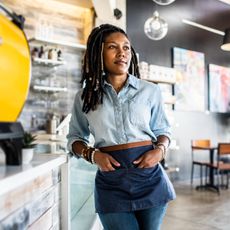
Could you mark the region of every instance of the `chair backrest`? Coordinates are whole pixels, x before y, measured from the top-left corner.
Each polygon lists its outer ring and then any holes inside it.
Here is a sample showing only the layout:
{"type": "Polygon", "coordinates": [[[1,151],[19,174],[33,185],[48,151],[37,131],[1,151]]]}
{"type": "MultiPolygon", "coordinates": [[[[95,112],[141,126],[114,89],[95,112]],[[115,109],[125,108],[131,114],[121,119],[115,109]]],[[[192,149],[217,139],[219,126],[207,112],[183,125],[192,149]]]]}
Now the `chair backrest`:
{"type": "Polygon", "coordinates": [[[230,143],[218,143],[218,155],[228,155],[229,154],[230,156],[230,143]]]}
{"type": "MultiPolygon", "coordinates": [[[[211,147],[211,141],[208,139],[194,139],[196,140],[191,140],[191,150],[192,150],[191,152],[192,162],[194,162],[194,154],[196,151],[196,148],[200,148],[211,147]]],[[[202,151],[198,151],[196,152],[201,152],[202,151]]]]}
{"type": "Polygon", "coordinates": [[[211,141],[208,139],[199,139],[195,140],[193,140],[191,141],[191,145],[192,149],[194,147],[210,147],[211,145],[211,141]]]}

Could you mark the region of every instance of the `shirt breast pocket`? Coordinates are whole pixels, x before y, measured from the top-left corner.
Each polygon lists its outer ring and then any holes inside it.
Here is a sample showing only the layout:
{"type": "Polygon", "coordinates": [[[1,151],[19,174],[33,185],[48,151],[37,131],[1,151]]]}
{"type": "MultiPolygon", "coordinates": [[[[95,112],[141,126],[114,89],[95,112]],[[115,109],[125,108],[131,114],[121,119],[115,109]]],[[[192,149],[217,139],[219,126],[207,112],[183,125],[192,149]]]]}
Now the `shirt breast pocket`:
{"type": "Polygon", "coordinates": [[[150,122],[151,116],[151,111],[150,102],[146,101],[141,102],[133,100],[129,102],[129,115],[130,123],[135,126],[140,127],[148,127],[150,122]]]}

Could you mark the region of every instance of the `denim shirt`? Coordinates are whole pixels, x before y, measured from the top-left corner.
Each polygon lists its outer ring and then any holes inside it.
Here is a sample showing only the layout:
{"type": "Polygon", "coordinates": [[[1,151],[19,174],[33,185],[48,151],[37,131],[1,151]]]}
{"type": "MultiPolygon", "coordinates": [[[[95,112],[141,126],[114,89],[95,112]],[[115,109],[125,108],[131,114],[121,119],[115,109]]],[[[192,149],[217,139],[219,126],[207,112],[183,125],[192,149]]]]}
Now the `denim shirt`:
{"type": "MultiPolygon", "coordinates": [[[[91,133],[95,140],[94,146],[97,148],[114,145],[149,140],[156,141],[159,135],[167,135],[170,139],[170,127],[163,108],[162,100],[159,86],[139,79],[131,75],[129,75],[125,85],[119,93],[117,94],[112,85],[107,82],[104,85],[104,91],[103,104],[100,104],[95,111],[91,111],[87,114],[82,112],[82,107],[83,101],[81,100],[82,90],[77,93],[73,107],[68,136],[68,145],[70,152],[72,149],[72,143],[78,139],[88,144],[90,140],[91,133]]],[[[109,152],[110,155],[119,162],[121,166],[114,171],[104,172],[98,169],[96,174],[94,196],[96,213],[126,212],[150,208],[155,206],[164,205],[169,201],[175,198],[175,192],[172,185],[162,167],[159,163],[152,167],[142,169],[135,166],[132,162],[147,151],[153,149],[153,145],[148,146],[138,147],[116,152],[109,152]]]]}
{"type": "Polygon", "coordinates": [[[91,109],[87,114],[81,111],[83,102],[81,98],[83,89],[79,90],[76,95],[72,111],[72,115],[69,126],[69,134],[67,135],[68,143],[68,148],[72,153],[72,144],[79,139],[87,144],[90,142],[90,133],[94,138],[94,147],[98,148],[101,147],[119,144],[148,140],[156,141],[159,135],[164,135],[170,137],[170,126],[164,111],[160,89],[158,85],[137,78],[132,75],[129,75],[126,83],[119,93],[116,93],[112,85],[105,81],[104,90],[103,104],[98,105],[97,109],[93,111],[91,109]]]}

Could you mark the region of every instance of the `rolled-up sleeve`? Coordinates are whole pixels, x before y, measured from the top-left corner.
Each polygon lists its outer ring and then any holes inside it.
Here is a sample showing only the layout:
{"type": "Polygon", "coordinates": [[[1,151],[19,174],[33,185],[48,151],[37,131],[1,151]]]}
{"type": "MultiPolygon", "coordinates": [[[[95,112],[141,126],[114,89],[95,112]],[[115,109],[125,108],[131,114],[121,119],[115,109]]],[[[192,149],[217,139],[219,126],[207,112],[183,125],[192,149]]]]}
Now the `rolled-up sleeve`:
{"type": "Polygon", "coordinates": [[[90,133],[88,121],[86,117],[84,112],[82,110],[82,102],[81,98],[82,90],[81,90],[76,94],[72,110],[72,115],[69,124],[69,132],[67,136],[68,143],[67,144],[68,150],[73,153],[72,144],[76,141],[82,141],[87,144],[89,143],[89,139],[90,133]]]}
{"type": "Polygon", "coordinates": [[[161,135],[164,135],[168,137],[170,141],[171,137],[171,128],[165,112],[163,106],[163,102],[161,93],[160,88],[158,85],[156,88],[156,93],[154,96],[159,99],[158,100],[154,100],[155,102],[153,106],[152,105],[151,117],[150,126],[152,131],[155,135],[157,137],[161,135]]]}

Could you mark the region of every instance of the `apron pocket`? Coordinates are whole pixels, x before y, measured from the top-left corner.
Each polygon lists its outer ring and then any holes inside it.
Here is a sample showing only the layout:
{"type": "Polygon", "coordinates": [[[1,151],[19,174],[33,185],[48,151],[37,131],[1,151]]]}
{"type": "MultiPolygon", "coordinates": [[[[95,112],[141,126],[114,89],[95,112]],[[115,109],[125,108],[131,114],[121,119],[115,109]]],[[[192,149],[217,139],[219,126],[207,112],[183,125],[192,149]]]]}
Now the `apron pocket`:
{"type": "Polygon", "coordinates": [[[125,176],[127,172],[127,170],[125,169],[120,169],[112,171],[105,172],[107,171],[102,171],[98,170],[96,176],[96,181],[97,185],[108,186],[106,185],[112,186],[121,185],[123,182],[125,176]]]}

